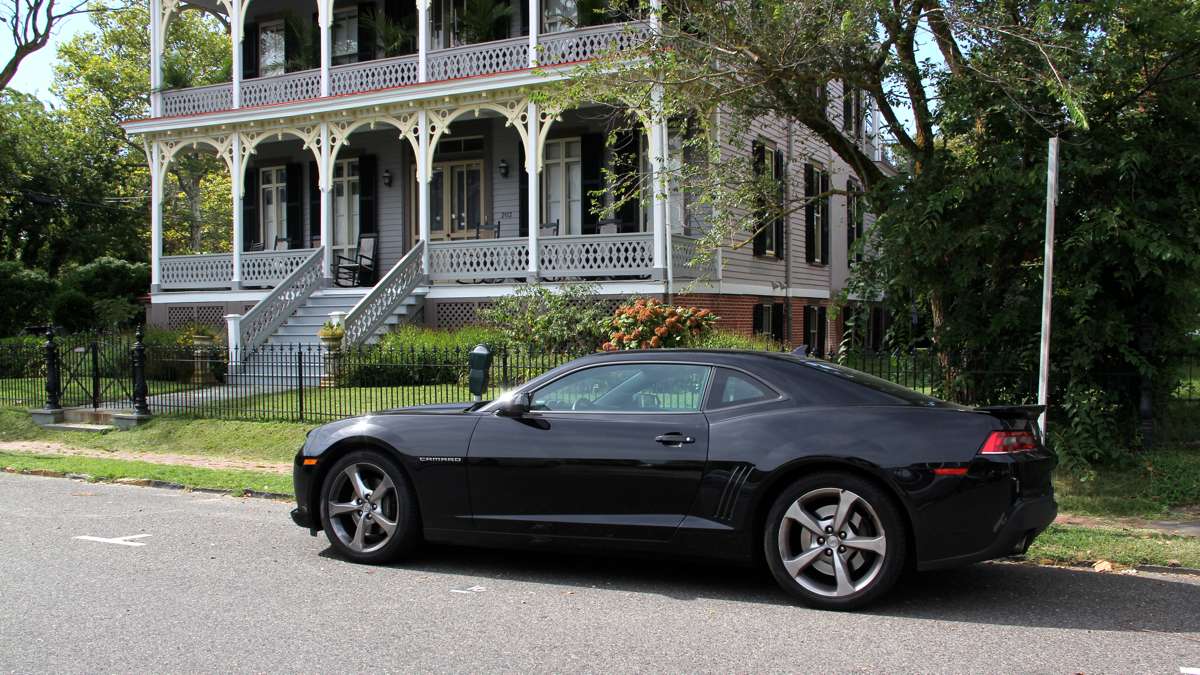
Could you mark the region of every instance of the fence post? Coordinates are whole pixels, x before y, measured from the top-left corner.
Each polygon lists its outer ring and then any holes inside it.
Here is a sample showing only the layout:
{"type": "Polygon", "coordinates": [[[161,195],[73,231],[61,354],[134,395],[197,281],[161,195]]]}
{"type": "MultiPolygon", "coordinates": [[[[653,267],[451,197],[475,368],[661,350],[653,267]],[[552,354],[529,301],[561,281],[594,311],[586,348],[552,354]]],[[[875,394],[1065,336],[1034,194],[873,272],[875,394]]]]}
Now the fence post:
{"type": "Polygon", "coordinates": [[[148,404],[148,387],[145,375],[145,347],[143,341],[144,335],[143,328],[139,325],[135,334],[135,341],[132,348],[133,394],[134,414],[141,416],[147,416],[151,414],[148,404]]]}
{"type": "Polygon", "coordinates": [[[99,352],[98,341],[94,336],[90,344],[92,372],[92,406],[94,410],[100,408],[101,390],[99,352]]]}
{"type": "Polygon", "coordinates": [[[304,352],[298,345],[296,351],[297,355],[298,399],[298,413],[300,422],[304,420],[304,366],[303,368],[304,352]]]}
{"type": "Polygon", "coordinates": [[[57,411],[62,410],[61,401],[61,371],[58,347],[55,341],[53,326],[47,328],[45,345],[46,375],[46,391],[47,397],[44,409],[50,411],[57,411]]]}

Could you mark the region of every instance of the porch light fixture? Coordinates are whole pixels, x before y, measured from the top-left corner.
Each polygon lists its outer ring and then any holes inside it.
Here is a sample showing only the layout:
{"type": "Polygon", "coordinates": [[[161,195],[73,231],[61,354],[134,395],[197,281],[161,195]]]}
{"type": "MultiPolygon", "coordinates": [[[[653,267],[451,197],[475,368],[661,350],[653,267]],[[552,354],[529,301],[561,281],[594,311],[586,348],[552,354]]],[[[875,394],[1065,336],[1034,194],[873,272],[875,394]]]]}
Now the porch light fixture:
{"type": "Polygon", "coordinates": [[[500,159],[498,167],[500,176],[503,178],[507,178],[509,175],[509,165],[506,159],[500,159]]]}
{"type": "Polygon", "coordinates": [[[391,187],[392,183],[392,175],[389,169],[384,169],[381,176],[384,187],[391,187]]]}

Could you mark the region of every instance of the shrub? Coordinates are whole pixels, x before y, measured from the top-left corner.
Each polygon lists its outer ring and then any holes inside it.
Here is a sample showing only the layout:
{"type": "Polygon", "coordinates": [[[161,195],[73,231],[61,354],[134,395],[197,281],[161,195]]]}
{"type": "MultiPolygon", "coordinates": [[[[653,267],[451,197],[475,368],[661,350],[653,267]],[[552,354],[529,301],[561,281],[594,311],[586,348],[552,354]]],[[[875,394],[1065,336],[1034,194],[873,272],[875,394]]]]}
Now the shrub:
{"type": "Polygon", "coordinates": [[[119,298],[132,302],[149,290],[150,279],[149,266],[143,263],[135,263],[104,256],[72,269],[63,274],[62,284],[64,288],[72,288],[95,299],[119,298]]]}
{"type": "Polygon", "coordinates": [[[432,329],[416,326],[401,326],[386,335],[374,346],[350,350],[342,357],[346,359],[341,384],[361,387],[384,386],[402,386],[464,383],[467,371],[467,353],[480,343],[495,349],[505,343],[505,336],[494,329],[471,327],[450,331],[432,329]]]}
{"type": "Polygon", "coordinates": [[[1067,387],[1064,393],[1061,408],[1064,419],[1054,420],[1050,427],[1051,445],[1059,455],[1064,468],[1074,471],[1086,471],[1090,465],[1115,462],[1127,457],[1126,446],[1128,435],[1120,432],[1129,426],[1118,399],[1114,392],[1089,385],[1071,385],[1067,387]]]}
{"type": "Polygon", "coordinates": [[[715,329],[693,341],[689,346],[707,349],[734,349],[760,351],[785,351],[784,346],[768,337],[763,335],[750,336],[723,330],[715,329]]]}
{"type": "Polygon", "coordinates": [[[652,299],[640,299],[624,304],[615,311],[609,324],[613,330],[608,341],[601,347],[607,351],[631,349],[683,347],[705,339],[718,319],[710,310],[693,307],[669,306],[652,299]]]}
{"type": "Polygon", "coordinates": [[[93,300],[82,292],[73,288],[63,288],[52,299],[50,312],[54,323],[68,333],[78,333],[93,329],[96,324],[96,319],[93,300]]]}
{"type": "Polygon", "coordinates": [[[28,326],[46,323],[50,318],[48,307],[48,301],[55,293],[57,286],[42,270],[25,268],[21,263],[14,261],[2,261],[0,265],[0,336],[15,336],[28,326]]]}
{"type": "Polygon", "coordinates": [[[607,338],[608,316],[593,284],[564,285],[558,292],[537,284],[519,287],[514,294],[497,299],[491,308],[480,311],[480,317],[489,325],[501,331],[508,344],[554,351],[592,351],[607,338]]]}
{"type": "Polygon", "coordinates": [[[93,305],[97,326],[103,329],[117,329],[129,327],[137,323],[143,314],[142,307],[124,298],[114,297],[95,301],[93,305]]]}

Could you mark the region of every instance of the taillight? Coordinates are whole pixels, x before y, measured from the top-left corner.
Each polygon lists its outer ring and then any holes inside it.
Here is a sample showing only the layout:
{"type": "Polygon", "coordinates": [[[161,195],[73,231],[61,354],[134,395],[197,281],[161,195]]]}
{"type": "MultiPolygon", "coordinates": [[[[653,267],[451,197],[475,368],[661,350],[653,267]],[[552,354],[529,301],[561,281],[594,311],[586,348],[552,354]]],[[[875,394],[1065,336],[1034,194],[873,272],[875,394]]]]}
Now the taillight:
{"type": "Polygon", "coordinates": [[[1009,454],[1033,451],[1037,449],[1037,441],[1033,433],[1029,431],[994,431],[987,439],[980,450],[980,454],[1009,454]]]}

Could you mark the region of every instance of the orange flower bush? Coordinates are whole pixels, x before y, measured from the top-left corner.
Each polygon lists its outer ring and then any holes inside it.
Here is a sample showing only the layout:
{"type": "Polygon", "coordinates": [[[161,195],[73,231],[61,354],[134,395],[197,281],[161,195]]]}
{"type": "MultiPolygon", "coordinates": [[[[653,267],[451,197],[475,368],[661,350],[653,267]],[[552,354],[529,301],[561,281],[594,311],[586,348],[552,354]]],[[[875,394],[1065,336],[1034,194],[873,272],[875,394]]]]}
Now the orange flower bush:
{"type": "Polygon", "coordinates": [[[718,318],[708,309],[667,305],[653,299],[640,298],[616,308],[611,321],[612,332],[609,339],[601,347],[606,351],[686,346],[702,339],[711,332],[718,318]]]}

